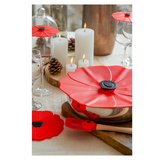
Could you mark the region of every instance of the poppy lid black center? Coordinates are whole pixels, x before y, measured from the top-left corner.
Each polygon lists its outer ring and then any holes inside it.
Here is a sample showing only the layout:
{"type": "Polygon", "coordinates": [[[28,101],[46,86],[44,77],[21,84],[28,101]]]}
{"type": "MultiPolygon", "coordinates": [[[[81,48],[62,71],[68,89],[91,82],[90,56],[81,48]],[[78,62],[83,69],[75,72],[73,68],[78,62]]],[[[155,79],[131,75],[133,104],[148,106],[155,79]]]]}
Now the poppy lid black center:
{"type": "Polygon", "coordinates": [[[126,17],[130,16],[130,13],[125,13],[125,17],[126,17]]]}
{"type": "Polygon", "coordinates": [[[32,126],[35,127],[41,127],[43,124],[43,122],[39,121],[34,121],[33,123],[32,121],[32,126]]]}
{"type": "Polygon", "coordinates": [[[46,29],[44,28],[46,27],[40,27],[37,29],[42,30],[46,29]]]}
{"type": "Polygon", "coordinates": [[[116,88],[117,87],[117,83],[113,81],[107,80],[103,80],[105,81],[102,81],[99,83],[102,89],[105,90],[112,90],[116,88]]]}

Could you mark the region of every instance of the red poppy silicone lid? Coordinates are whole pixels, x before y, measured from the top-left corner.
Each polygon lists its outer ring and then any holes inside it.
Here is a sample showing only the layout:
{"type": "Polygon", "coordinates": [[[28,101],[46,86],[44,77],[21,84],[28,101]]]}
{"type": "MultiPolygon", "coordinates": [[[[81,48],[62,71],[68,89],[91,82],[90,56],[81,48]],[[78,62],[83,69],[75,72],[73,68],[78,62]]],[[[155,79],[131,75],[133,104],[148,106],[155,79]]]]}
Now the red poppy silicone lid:
{"type": "Polygon", "coordinates": [[[116,12],[112,14],[112,16],[116,21],[120,21],[130,23],[132,23],[132,12],[116,12]]]}
{"type": "Polygon", "coordinates": [[[32,26],[32,37],[50,37],[60,32],[59,31],[58,29],[51,26],[38,25],[36,26],[32,26]]]}
{"type": "Polygon", "coordinates": [[[59,81],[60,85],[60,89],[65,93],[72,99],[79,103],[80,105],[84,105],[88,107],[99,108],[117,108],[132,107],[132,69],[128,69],[121,66],[92,66],[88,67],[77,68],[75,72],[69,72],[67,76],[63,78],[59,81]]]}
{"type": "Polygon", "coordinates": [[[58,136],[63,129],[63,127],[64,123],[62,119],[60,119],[59,115],[53,114],[52,112],[48,111],[32,111],[32,140],[36,140],[39,141],[43,140],[47,138],[52,138],[54,136],[58,136]]]}

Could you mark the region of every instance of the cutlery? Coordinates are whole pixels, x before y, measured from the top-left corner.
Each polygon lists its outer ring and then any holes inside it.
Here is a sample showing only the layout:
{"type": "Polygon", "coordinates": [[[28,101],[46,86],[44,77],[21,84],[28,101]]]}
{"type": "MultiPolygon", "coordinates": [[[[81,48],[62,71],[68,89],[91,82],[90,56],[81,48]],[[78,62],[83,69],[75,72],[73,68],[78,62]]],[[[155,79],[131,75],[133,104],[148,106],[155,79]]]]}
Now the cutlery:
{"type": "Polygon", "coordinates": [[[113,131],[118,132],[129,134],[132,134],[132,128],[122,127],[112,126],[108,125],[98,124],[93,121],[89,120],[85,120],[72,118],[66,118],[65,122],[65,126],[72,129],[80,130],[90,132],[93,130],[113,131]]]}

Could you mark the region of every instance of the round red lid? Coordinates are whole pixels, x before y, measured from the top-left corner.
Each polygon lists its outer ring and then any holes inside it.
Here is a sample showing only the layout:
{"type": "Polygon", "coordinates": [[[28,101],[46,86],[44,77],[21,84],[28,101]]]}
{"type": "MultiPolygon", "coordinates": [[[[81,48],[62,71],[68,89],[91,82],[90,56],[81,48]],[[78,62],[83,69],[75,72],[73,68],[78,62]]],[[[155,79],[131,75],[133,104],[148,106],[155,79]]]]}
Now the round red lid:
{"type": "Polygon", "coordinates": [[[63,129],[64,122],[63,121],[58,114],[54,114],[50,111],[32,111],[32,140],[40,141],[45,139],[47,138],[51,138],[60,134],[63,129]]]}
{"type": "Polygon", "coordinates": [[[84,105],[88,107],[99,108],[119,108],[132,107],[132,69],[127,69],[121,66],[93,66],[89,67],[78,68],[75,72],[69,72],[68,75],[60,80],[60,89],[65,93],[72,99],[76,101],[82,105],[84,105]]]}
{"type": "Polygon", "coordinates": [[[132,23],[132,12],[116,12],[112,14],[112,16],[116,21],[120,21],[130,23],[132,23]]]}
{"type": "Polygon", "coordinates": [[[38,25],[36,26],[32,26],[32,37],[50,37],[58,33],[60,31],[58,29],[51,26],[38,25]]]}

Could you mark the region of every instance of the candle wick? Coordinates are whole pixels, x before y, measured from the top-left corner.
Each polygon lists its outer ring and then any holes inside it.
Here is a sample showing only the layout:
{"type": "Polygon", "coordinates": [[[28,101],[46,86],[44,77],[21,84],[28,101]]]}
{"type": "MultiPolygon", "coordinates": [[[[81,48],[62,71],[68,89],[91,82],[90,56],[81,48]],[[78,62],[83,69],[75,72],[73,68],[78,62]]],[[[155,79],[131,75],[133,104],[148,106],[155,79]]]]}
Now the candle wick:
{"type": "Polygon", "coordinates": [[[84,58],[83,61],[84,63],[84,58]]]}
{"type": "Polygon", "coordinates": [[[72,68],[72,63],[71,66],[72,68]]]}
{"type": "Polygon", "coordinates": [[[83,31],[86,32],[86,30],[83,31]]]}

